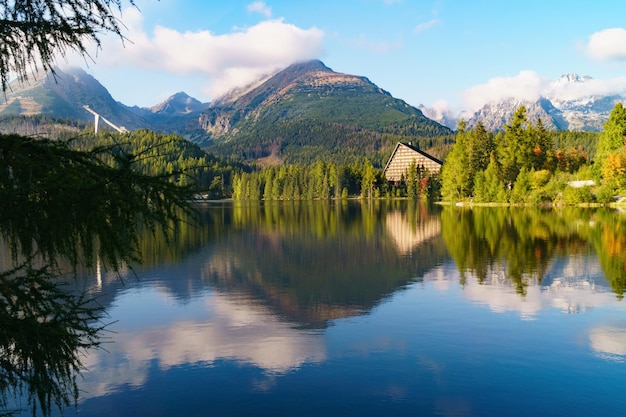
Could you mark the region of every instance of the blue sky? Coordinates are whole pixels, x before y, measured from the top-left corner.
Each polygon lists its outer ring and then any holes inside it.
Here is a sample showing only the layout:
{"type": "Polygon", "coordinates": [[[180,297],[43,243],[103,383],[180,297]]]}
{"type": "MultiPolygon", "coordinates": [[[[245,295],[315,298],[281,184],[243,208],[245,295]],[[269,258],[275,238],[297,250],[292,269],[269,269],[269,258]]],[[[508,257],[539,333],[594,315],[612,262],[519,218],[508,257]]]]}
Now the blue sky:
{"type": "Polygon", "coordinates": [[[202,101],[208,101],[231,88],[294,62],[317,58],[335,71],[364,76],[393,95],[415,106],[422,104],[457,111],[475,109],[490,101],[509,95],[533,97],[546,89],[549,82],[567,73],[589,75],[597,81],[593,88],[626,92],[626,3],[622,0],[593,2],[550,0],[535,1],[409,0],[319,0],[313,1],[255,0],[136,0],[137,8],[125,8],[121,16],[129,42],[122,43],[119,38],[107,37],[99,51],[90,51],[95,63],[68,57],[68,64],[79,64],[106,86],[115,99],[129,105],[152,106],[181,90],[202,101]]]}

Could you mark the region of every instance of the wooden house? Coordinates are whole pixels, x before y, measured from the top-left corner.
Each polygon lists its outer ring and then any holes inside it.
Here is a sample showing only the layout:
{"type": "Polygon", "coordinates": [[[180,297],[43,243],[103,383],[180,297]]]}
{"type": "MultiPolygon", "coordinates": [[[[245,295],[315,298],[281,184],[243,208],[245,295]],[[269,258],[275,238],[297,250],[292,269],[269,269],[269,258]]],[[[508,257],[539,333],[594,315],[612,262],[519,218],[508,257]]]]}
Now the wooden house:
{"type": "Polygon", "coordinates": [[[396,183],[400,182],[403,177],[406,178],[407,171],[410,165],[414,162],[416,166],[430,171],[431,173],[436,174],[440,172],[442,165],[441,161],[415,147],[410,143],[403,143],[399,142],[392,153],[384,169],[384,174],[388,181],[396,183]]]}

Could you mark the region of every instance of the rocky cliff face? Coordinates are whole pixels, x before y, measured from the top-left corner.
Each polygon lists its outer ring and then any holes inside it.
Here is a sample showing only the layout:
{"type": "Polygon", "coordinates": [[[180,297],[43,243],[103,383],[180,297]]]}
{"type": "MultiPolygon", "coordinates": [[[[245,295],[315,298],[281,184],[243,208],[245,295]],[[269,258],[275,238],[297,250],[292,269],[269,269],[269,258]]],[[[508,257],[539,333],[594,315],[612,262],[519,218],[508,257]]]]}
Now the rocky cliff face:
{"type": "Polygon", "coordinates": [[[526,115],[528,120],[534,123],[540,118],[545,128],[549,130],[567,130],[568,123],[563,117],[559,109],[555,108],[550,101],[544,98],[534,101],[519,100],[511,98],[496,104],[490,104],[486,105],[475,113],[472,116],[468,121],[468,126],[474,126],[480,121],[485,128],[490,131],[502,130],[506,124],[510,122],[515,112],[519,107],[524,106],[527,111],[526,115]]]}

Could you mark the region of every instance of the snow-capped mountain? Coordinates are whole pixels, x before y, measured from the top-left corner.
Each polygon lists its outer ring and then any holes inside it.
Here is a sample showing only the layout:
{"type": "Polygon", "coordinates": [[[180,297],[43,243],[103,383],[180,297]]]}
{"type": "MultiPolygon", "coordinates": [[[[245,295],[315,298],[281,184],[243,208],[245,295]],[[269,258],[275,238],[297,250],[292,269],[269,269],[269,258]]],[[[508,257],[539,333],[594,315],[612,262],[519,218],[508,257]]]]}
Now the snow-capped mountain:
{"type": "Polygon", "coordinates": [[[567,124],[559,111],[548,99],[542,97],[535,101],[523,100],[512,98],[506,99],[496,104],[488,104],[484,106],[472,115],[468,120],[468,126],[471,127],[481,121],[487,130],[494,131],[501,130],[512,119],[513,115],[518,108],[523,105],[527,111],[526,115],[529,120],[535,121],[540,118],[545,128],[549,130],[568,130],[567,124]]]}
{"type": "Polygon", "coordinates": [[[474,113],[454,116],[448,113],[426,109],[422,110],[426,116],[454,129],[460,117],[467,119],[469,128],[480,122],[489,130],[493,131],[502,130],[510,120],[516,110],[522,105],[526,106],[528,119],[534,122],[540,117],[546,129],[559,130],[584,131],[601,131],[616,103],[621,102],[626,102],[626,92],[613,90],[602,82],[591,77],[573,73],[564,75],[557,80],[549,82],[536,100],[528,100],[510,97],[501,101],[486,104],[474,113]]]}
{"type": "Polygon", "coordinates": [[[625,96],[609,91],[598,92],[604,90],[597,87],[597,81],[588,76],[580,76],[576,74],[566,74],[556,81],[550,84],[545,93],[546,98],[551,101],[555,108],[559,109],[566,125],[563,129],[582,131],[601,131],[616,103],[625,101],[625,96]]]}

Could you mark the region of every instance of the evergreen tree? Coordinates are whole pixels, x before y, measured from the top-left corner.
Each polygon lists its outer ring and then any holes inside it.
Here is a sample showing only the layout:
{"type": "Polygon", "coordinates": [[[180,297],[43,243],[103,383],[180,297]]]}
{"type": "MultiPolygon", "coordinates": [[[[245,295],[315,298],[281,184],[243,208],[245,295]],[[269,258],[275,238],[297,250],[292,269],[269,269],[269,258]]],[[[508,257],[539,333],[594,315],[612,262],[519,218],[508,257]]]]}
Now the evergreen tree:
{"type": "Polygon", "coordinates": [[[610,154],[620,152],[624,147],[626,135],[626,110],[621,103],[617,103],[610,114],[609,119],[604,125],[604,129],[601,133],[598,140],[597,150],[594,163],[594,172],[599,179],[602,175],[605,161],[610,154]]]}
{"type": "Polygon", "coordinates": [[[532,168],[538,171],[548,167],[549,160],[549,156],[553,148],[552,138],[549,132],[545,128],[541,119],[542,118],[538,118],[535,126],[531,128],[532,143],[533,147],[532,152],[533,152],[532,159],[532,168]]]}
{"type": "Polygon", "coordinates": [[[369,199],[373,198],[373,191],[376,179],[374,167],[373,166],[369,159],[366,159],[364,164],[362,177],[361,188],[361,195],[369,199]]]}
{"type": "MultiPolygon", "coordinates": [[[[31,0],[27,1],[1,1],[0,6],[0,46],[0,81],[3,91],[6,91],[8,79],[14,74],[22,81],[27,80],[31,70],[40,66],[46,71],[53,69],[57,55],[63,55],[72,50],[84,56],[88,55],[86,47],[90,42],[100,46],[100,37],[107,33],[113,33],[123,38],[122,29],[123,25],[112,12],[112,8],[121,10],[123,0],[31,0]]],[[[134,5],[134,0],[129,0],[127,4],[134,5]]]]}
{"type": "Polygon", "coordinates": [[[466,132],[467,124],[464,120],[460,120],[457,126],[456,142],[447,157],[441,173],[442,177],[442,192],[444,200],[453,201],[462,200],[470,195],[470,180],[468,166],[469,166],[468,145],[468,133],[466,132]]]}
{"type": "Polygon", "coordinates": [[[0,271],[0,372],[2,379],[0,386],[0,408],[4,408],[11,395],[17,393],[26,397],[34,415],[37,407],[47,416],[52,406],[65,407],[78,397],[76,379],[81,369],[84,350],[100,345],[100,308],[91,306],[85,294],[74,296],[58,285],[60,261],[69,262],[70,272],[76,273],[80,265],[92,270],[97,262],[109,270],[119,271],[122,266],[141,261],[139,249],[139,229],[141,225],[154,233],[160,228],[166,230],[182,211],[189,211],[190,188],[177,186],[168,175],[153,176],[140,173],[134,166],[141,156],[120,152],[112,154],[113,163],[105,163],[99,152],[85,152],[72,149],[64,142],[28,138],[16,135],[0,135],[0,234],[8,244],[13,264],[0,271]]]}
{"type": "Polygon", "coordinates": [[[501,167],[502,178],[507,185],[511,188],[523,166],[529,170],[532,165],[532,156],[533,148],[529,137],[528,124],[526,116],[526,107],[520,106],[515,112],[510,124],[506,125],[504,134],[498,144],[498,154],[501,167]]]}
{"type": "Polygon", "coordinates": [[[495,146],[493,134],[491,132],[487,132],[482,122],[478,122],[468,133],[467,149],[468,157],[468,174],[470,178],[471,188],[473,188],[473,182],[472,178],[480,171],[484,171],[487,167],[490,161],[490,156],[495,150],[495,146]]]}
{"type": "Polygon", "coordinates": [[[499,169],[498,165],[494,156],[492,156],[489,164],[484,173],[484,197],[482,200],[485,202],[498,202],[502,203],[507,201],[506,190],[505,184],[501,180],[498,175],[499,169]]]}
{"type": "Polygon", "coordinates": [[[415,199],[418,194],[418,188],[419,184],[418,181],[417,168],[414,159],[410,164],[407,170],[406,181],[407,193],[407,197],[411,199],[415,199]]]}
{"type": "Polygon", "coordinates": [[[524,166],[520,171],[514,185],[511,193],[510,202],[513,203],[526,203],[531,190],[531,183],[529,173],[524,166]]]}

